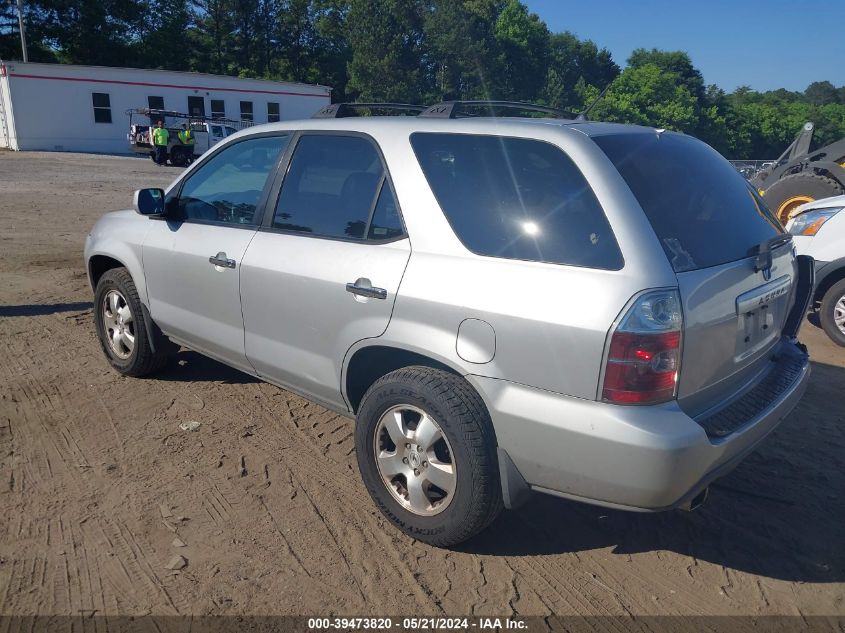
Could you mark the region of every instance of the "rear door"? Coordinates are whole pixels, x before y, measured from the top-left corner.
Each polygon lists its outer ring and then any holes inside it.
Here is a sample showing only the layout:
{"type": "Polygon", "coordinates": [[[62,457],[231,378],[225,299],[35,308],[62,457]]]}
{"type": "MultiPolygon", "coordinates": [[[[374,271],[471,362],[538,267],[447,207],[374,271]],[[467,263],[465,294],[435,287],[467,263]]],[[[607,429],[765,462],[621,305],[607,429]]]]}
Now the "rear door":
{"type": "Polygon", "coordinates": [[[687,412],[694,416],[721,396],[732,394],[770,366],[769,360],[778,341],[793,299],[793,287],[797,271],[791,240],[757,194],[726,160],[706,144],[684,135],[655,131],[594,137],[596,142],[610,157],[636,197],[654,229],[677,276],[684,316],[683,348],[678,397],[687,412]]]}
{"type": "Polygon", "coordinates": [[[261,376],[327,403],[341,403],[340,391],[341,371],[344,355],[356,341],[381,335],[388,326],[396,294],[411,251],[384,162],[373,139],[359,135],[303,134],[296,144],[278,198],[246,253],[241,270],[241,296],[245,328],[246,356],[261,376]]]}

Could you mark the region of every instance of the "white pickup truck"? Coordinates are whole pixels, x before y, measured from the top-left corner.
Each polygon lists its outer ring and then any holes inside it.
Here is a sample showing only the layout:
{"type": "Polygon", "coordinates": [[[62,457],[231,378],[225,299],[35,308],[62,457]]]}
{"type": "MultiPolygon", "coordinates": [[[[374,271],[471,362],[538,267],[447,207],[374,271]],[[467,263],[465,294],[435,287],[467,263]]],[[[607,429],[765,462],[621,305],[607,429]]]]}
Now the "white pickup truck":
{"type": "Polygon", "coordinates": [[[154,150],[151,135],[151,129],[158,120],[163,120],[169,132],[167,156],[172,165],[182,167],[186,166],[196,158],[218,142],[238,131],[244,122],[198,117],[176,112],[152,110],[144,108],[127,111],[130,118],[130,124],[127,138],[132,152],[154,157],[154,150]],[[180,140],[178,134],[182,129],[183,124],[189,125],[194,139],[193,145],[183,144],[180,140]]]}

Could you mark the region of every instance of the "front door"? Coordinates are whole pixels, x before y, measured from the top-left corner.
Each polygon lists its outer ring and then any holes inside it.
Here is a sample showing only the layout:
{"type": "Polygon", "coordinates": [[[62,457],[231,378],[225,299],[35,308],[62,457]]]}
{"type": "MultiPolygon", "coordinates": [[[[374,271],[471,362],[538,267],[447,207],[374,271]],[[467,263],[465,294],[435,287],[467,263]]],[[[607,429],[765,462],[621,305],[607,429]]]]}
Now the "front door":
{"type": "Polygon", "coordinates": [[[168,217],[163,221],[156,219],[143,244],[143,259],[151,316],[163,331],[191,348],[245,370],[252,371],[245,357],[239,286],[239,272],[243,257],[256,232],[269,182],[288,140],[286,136],[264,136],[246,139],[224,147],[190,173],[168,204],[168,217]]]}
{"type": "Polygon", "coordinates": [[[396,294],[411,251],[387,172],[373,141],[363,136],[332,134],[304,134],[297,143],[273,213],[251,242],[241,268],[241,294],[245,326],[246,356],[261,376],[327,403],[341,404],[340,377],[344,355],[356,341],[381,335],[387,328],[396,294]]]}

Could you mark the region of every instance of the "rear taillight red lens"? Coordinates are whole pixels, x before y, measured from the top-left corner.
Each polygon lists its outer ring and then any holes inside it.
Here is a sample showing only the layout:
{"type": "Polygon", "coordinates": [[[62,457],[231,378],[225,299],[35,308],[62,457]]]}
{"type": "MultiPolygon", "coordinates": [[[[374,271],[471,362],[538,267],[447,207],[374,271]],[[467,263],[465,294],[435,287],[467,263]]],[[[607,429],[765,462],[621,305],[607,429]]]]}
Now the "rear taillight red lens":
{"type": "Polygon", "coordinates": [[[602,395],[604,401],[619,404],[653,404],[670,400],[675,396],[680,364],[681,331],[682,321],[679,298],[676,291],[657,291],[642,295],[628,311],[611,337],[607,358],[602,395]]]}

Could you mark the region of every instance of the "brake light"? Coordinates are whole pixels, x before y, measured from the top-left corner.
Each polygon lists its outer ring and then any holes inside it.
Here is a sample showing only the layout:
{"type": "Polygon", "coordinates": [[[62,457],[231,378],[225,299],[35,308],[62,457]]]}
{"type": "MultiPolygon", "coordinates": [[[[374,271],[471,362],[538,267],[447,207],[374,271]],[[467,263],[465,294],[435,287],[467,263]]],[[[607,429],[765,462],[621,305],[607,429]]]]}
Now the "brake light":
{"type": "Polygon", "coordinates": [[[639,297],[620,322],[610,339],[602,395],[604,401],[617,404],[653,404],[667,401],[675,397],[680,365],[682,318],[678,293],[674,290],[663,290],[647,293],[639,297]]]}

